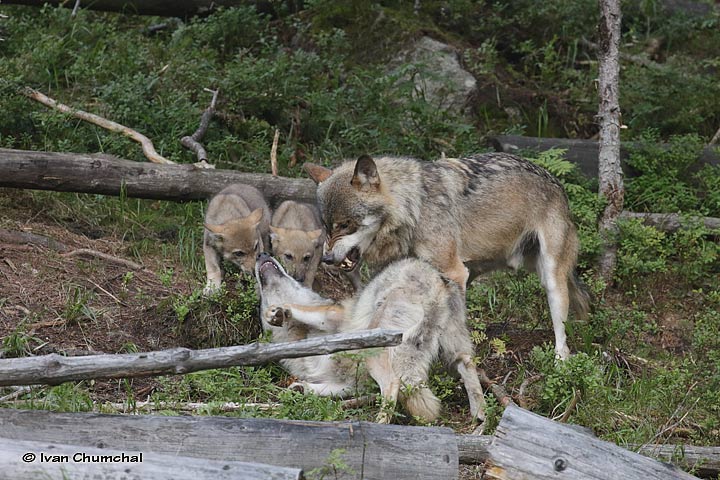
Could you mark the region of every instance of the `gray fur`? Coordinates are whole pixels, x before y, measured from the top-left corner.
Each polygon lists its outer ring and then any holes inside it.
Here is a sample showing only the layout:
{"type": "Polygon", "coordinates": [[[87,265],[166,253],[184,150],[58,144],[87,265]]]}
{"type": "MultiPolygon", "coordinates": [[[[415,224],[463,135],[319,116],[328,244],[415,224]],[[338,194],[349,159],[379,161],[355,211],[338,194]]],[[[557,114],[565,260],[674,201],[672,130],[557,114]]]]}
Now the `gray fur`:
{"type": "MultiPolygon", "coordinates": [[[[482,421],[484,417],[484,399],[472,358],[474,349],[465,320],[463,293],[457,285],[444,279],[436,269],[418,259],[406,259],[391,264],[370,282],[362,292],[338,306],[295,281],[273,260],[260,258],[256,267],[256,274],[260,287],[263,328],[273,332],[273,341],[284,341],[325,334],[376,328],[399,329],[405,331],[402,345],[381,351],[364,359],[367,374],[379,384],[384,399],[390,404],[399,398],[410,412],[431,422],[438,415],[439,401],[427,387],[429,370],[435,359],[441,359],[445,366],[461,374],[470,399],[471,413],[474,419],[482,421]],[[281,326],[271,324],[278,309],[288,313],[281,326]]],[[[321,356],[282,361],[285,368],[298,378],[302,388],[321,394],[348,395],[356,390],[358,370],[354,362],[345,356],[321,356]]],[[[389,421],[389,417],[381,414],[380,421],[389,421]]]]}
{"type": "Polygon", "coordinates": [[[218,290],[221,285],[223,275],[222,260],[236,264],[246,273],[252,273],[256,255],[263,251],[269,239],[270,210],[261,192],[252,186],[241,184],[232,184],[222,190],[212,198],[208,205],[204,221],[205,225],[203,247],[207,276],[207,281],[204,293],[208,295],[218,290]],[[248,221],[258,209],[263,213],[258,222],[248,221]]]}
{"type": "MultiPolygon", "coordinates": [[[[494,269],[523,266],[538,273],[547,292],[556,336],[556,354],[565,359],[569,354],[564,331],[570,300],[585,314],[588,296],[572,278],[578,250],[578,241],[565,192],[560,182],[544,169],[516,156],[503,153],[488,153],[457,159],[449,158],[433,162],[423,162],[409,158],[381,157],[375,159],[376,177],[373,184],[356,172],[356,162],[345,162],[330,174],[312,175],[319,182],[317,196],[322,218],[329,232],[324,259],[342,265],[355,252],[372,267],[381,268],[396,259],[411,256],[427,260],[449,278],[463,286],[478,275],[494,269]]],[[[368,161],[364,160],[363,169],[368,171],[368,161]]]]}

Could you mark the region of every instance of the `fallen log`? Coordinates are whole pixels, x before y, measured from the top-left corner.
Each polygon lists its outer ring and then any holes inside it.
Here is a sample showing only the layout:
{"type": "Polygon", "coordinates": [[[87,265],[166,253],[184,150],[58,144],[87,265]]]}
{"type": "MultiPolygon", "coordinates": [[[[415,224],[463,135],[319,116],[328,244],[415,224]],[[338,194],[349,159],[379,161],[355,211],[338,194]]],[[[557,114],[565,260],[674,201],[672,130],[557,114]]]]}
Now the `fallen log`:
{"type": "MultiPolygon", "coordinates": [[[[512,135],[500,135],[489,138],[489,143],[495,150],[510,153],[517,153],[526,150],[546,151],[555,148],[566,149],[565,159],[577,165],[581,172],[589,178],[596,178],[598,173],[598,142],[594,140],[557,138],[543,138],[512,135]]],[[[699,164],[720,165],[720,156],[717,152],[715,147],[709,146],[704,148],[698,161],[699,164]]],[[[630,150],[639,146],[636,142],[622,142],[620,156],[623,161],[627,160],[630,150]]],[[[622,165],[626,176],[633,176],[633,171],[626,165],[622,165]]]]}
{"type": "Polygon", "coordinates": [[[326,469],[325,478],[395,480],[456,479],[458,475],[458,452],[454,433],[448,428],[383,425],[365,422],[321,422],[215,417],[184,417],[133,415],[112,415],[0,409],[0,431],[4,437],[12,439],[62,443],[127,451],[150,452],[225,461],[248,461],[302,469],[307,473],[314,469],[326,469]],[[345,465],[332,468],[328,463],[333,454],[345,465]]]}
{"type": "Polygon", "coordinates": [[[288,199],[314,204],[316,187],[312,180],[275,177],[268,175],[227,170],[200,169],[192,165],[167,165],[136,162],[102,154],[77,154],[0,149],[0,187],[21,188],[110,195],[119,196],[122,192],[129,197],[178,201],[207,199],[231,183],[246,183],[254,186],[263,192],[267,200],[273,205],[288,199]]]}
{"type": "Polygon", "coordinates": [[[373,347],[397,346],[402,340],[402,331],[376,329],[310,338],[296,342],[274,343],[256,343],[248,345],[197,350],[181,348],[141,353],[106,355],[90,355],[79,357],[66,357],[56,354],[32,357],[0,359],[0,386],[45,384],[54,385],[65,382],[96,378],[121,378],[145,376],[184,374],[195,371],[244,365],[260,365],[286,358],[296,358],[373,347]]]}
{"type": "Polygon", "coordinates": [[[559,423],[517,407],[510,405],[505,410],[492,441],[488,447],[485,478],[504,480],[515,479],[534,479],[613,480],[617,479],[634,480],[692,479],[697,478],[669,464],[657,461],[593,437],[568,425],[559,423]]]}
{"type": "MultiPolygon", "coordinates": [[[[103,11],[118,12],[126,14],[151,15],[173,17],[187,17],[197,15],[207,14],[221,6],[228,7],[246,5],[254,5],[258,2],[243,0],[178,0],[174,1],[160,0],[94,0],[80,3],[80,7],[103,11]]],[[[72,7],[73,3],[68,3],[67,0],[5,0],[4,4],[15,4],[41,7],[45,4],[60,6],[72,7]]]]}
{"type": "MultiPolygon", "coordinates": [[[[720,447],[707,447],[688,445],[636,445],[630,444],[627,448],[648,457],[671,463],[687,471],[693,471],[702,478],[717,478],[720,473],[720,447]]],[[[483,465],[489,458],[489,447],[494,437],[486,435],[456,435],[460,464],[483,465]]]]}
{"type": "Polygon", "coordinates": [[[673,232],[691,225],[696,221],[701,223],[709,230],[720,230],[720,218],[710,217],[692,217],[685,218],[678,214],[672,213],[640,213],[624,211],[620,215],[620,219],[638,219],[643,221],[647,225],[655,227],[659,230],[667,232],[673,232]]]}
{"type": "Polygon", "coordinates": [[[140,478],[158,480],[297,480],[304,478],[301,469],[243,462],[210,460],[172,455],[163,455],[152,452],[132,451],[69,445],[46,441],[32,441],[4,438],[0,438],[0,480],[33,479],[62,480],[70,478],[90,478],[98,480],[111,480],[119,478],[140,478]]]}

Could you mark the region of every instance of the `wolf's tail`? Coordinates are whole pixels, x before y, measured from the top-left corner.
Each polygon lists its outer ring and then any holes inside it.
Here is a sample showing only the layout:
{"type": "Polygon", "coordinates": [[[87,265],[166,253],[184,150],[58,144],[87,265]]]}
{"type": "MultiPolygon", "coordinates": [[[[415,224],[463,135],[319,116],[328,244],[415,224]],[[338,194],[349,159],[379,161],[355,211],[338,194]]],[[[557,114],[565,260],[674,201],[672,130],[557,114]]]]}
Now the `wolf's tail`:
{"type": "Polygon", "coordinates": [[[427,422],[433,422],[439,415],[441,407],[441,402],[432,392],[428,387],[421,387],[417,387],[410,393],[401,399],[406,409],[411,415],[420,417],[427,422]]]}
{"type": "Polygon", "coordinates": [[[575,272],[568,278],[568,289],[570,301],[570,306],[578,318],[585,318],[590,311],[592,297],[587,287],[577,275],[575,272]]]}

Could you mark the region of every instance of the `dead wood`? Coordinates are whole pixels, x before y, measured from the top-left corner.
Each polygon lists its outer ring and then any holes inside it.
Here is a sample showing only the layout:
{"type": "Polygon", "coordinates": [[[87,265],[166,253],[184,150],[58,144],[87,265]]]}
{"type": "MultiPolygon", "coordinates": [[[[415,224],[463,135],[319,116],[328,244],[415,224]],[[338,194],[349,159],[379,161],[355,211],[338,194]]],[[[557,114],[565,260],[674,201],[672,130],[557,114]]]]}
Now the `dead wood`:
{"type": "Polygon", "coordinates": [[[134,130],[117,123],[96,115],[64,105],[36,90],[26,87],[20,91],[24,95],[44,105],[77,118],[99,126],[113,132],[122,134],[141,144],[144,155],[153,163],[164,164],[173,164],[175,163],[158,154],[149,138],[142,134],[134,130]]]}
{"type": "Polygon", "coordinates": [[[718,129],[714,135],[713,136],[708,145],[711,146],[713,146],[717,144],[720,140],[720,128],[718,128],[718,129]]]}
{"type": "Polygon", "coordinates": [[[144,270],[143,266],[137,263],[105,253],[90,249],[80,248],[64,254],[62,255],[66,257],[87,256],[99,258],[109,262],[124,266],[133,270],[144,270]]]}
{"type": "Polygon", "coordinates": [[[458,479],[458,449],[453,431],[449,428],[384,425],[355,421],[331,422],[282,420],[266,418],[238,418],[202,416],[116,415],[42,412],[2,408],[0,412],[0,429],[5,438],[89,446],[126,451],[142,450],[149,457],[156,453],[215,460],[249,461],[303,469],[307,471],[329,467],[329,457],[334,451],[346,467],[337,469],[337,476],[331,469],[325,479],[404,480],[458,479]]]}
{"type": "Polygon", "coordinates": [[[0,386],[47,384],[54,385],[65,382],[95,378],[124,378],[173,374],[187,374],[195,371],[244,365],[260,365],[286,358],[296,358],[373,347],[397,346],[402,340],[402,331],[376,329],[311,338],[296,342],[265,344],[256,343],[248,345],[199,350],[181,348],[141,353],[110,355],[91,355],[79,357],[66,357],[55,354],[23,358],[0,359],[0,386]]]}
{"type": "Polygon", "coordinates": [[[477,368],[479,379],[483,387],[490,390],[495,396],[500,404],[504,406],[515,405],[515,403],[512,398],[505,390],[503,386],[493,381],[489,378],[484,370],[477,368]]]}
{"type": "Polygon", "coordinates": [[[304,477],[301,469],[245,462],[211,460],[173,455],[162,455],[148,452],[144,447],[131,452],[87,446],[68,445],[64,442],[32,441],[4,438],[0,436],[0,479],[88,479],[101,480],[130,479],[179,480],[300,480],[304,477]]]}
{"type": "MultiPolygon", "coordinates": [[[[656,70],[667,70],[666,66],[655,62],[646,57],[639,55],[635,55],[620,52],[619,57],[623,60],[648,68],[656,70]]],[[[600,48],[598,44],[591,41],[584,37],[581,37],[580,44],[585,46],[592,50],[597,52],[600,48]]]]}
{"type": "Polygon", "coordinates": [[[181,139],[181,144],[195,153],[199,163],[195,165],[202,168],[215,168],[207,163],[208,156],[204,146],[200,143],[205,134],[214,113],[219,90],[212,91],[214,90],[204,89],[207,91],[213,93],[213,96],[209,107],[203,111],[199,127],[192,135],[183,137],[181,139]]]}
{"type": "MultiPolygon", "coordinates": [[[[119,12],[125,14],[133,14],[183,18],[198,15],[206,15],[220,7],[227,7],[247,5],[260,6],[265,3],[265,11],[270,9],[265,2],[242,0],[176,0],[172,1],[162,0],[94,0],[88,2],[83,8],[102,11],[119,12]]],[[[41,7],[45,4],[63,7],[68,7],[72,5],[68,0],[3,0],[3,4],[17,4],[41,7]]]]}
{"type": "Polygon", "coordinates": [[[277,128],[275,131],[273,143],[271,149],[270,157],[271,167],[271,172],[273,176],[277,177],[278,175],[277,152],[279,136],[279,131],[277,128]]]}
{"type": "MultiPolygon", "coordinates": [[[[552,149],[565,149],[564,159],[576,165],[582,174],[590,178],[597,178],[598,172],[598,154],[599,146],[598,141],[591,139],[578,139],[533,137],[514,135],[497,135],[489,138],[488,143],[497,151],[517,154],[526,151],[546,151],[552,149]]],[[[704,165],[720,165],[720,156],[713,146],[706,146],[700,153],[697,163],[690,168],[691,171],[697,170],[704,165]]],[[[642,147],[641,143],[633,142],[621,142],[620,149],[621,160],[626,161],[633,150],[642,147]]],[[[636,172],[626,164],[622,166],[626,177],[637,176],[636,172]]],[[[666,148],[667,144],[661,144],[657,147],[666,148]]]]}
{"type": "Polygon", "coordinates": [[[22,188],[102,194],[119,196],[121,192],[128,197],[181,201],[207,199],[231,183],[246,183],[254,186],[264,193],[267,200],[274,206],[285,200],[291,199],[301,202],[314,203],[316,187],[312,180],[277,177],[264,174],[246,173],[229,170],[200,169],[188,164],[164,165],[130,161],[100,154],[76,154],[0,149],[0,187],[22,188]]]}
{"type": "Polygon", "coordinates": [[[622,219],[638,219],[643,221],[647,225],[653,226],[660,230],[667,232],[674,232],[682,228],[686,228],[695,224],[700,223],[710,231],[720,231],[720,218],[712,217],[686,217],[673,213],[642,213],[623,211],[619,218],[622,219]]]}
{"type": "Polygon", "coordinates": [[[12,231],[4,229],[0,229],[0,241],[2,242],[16,244],[27,244],[36,245],[60,252],[64,252],[68,250],[67,246],[49,237],[37,234],[26,232],[12,231]]]}

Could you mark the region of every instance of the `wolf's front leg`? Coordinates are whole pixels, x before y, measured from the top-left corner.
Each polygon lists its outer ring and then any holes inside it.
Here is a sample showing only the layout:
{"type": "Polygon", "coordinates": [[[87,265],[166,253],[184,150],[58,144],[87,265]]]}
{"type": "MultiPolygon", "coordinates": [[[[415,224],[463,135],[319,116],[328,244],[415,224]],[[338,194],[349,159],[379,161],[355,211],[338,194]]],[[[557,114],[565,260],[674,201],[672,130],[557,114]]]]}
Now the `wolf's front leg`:
{"type": "Polygon", "coordinates": [[[202,294],[206,296],[210,296],[220,290],[222,282],[223,274],[220,257],[214,248],[204,243],[203,248],[207,277],[207,282],[202,294]]]}
{"type": "Polygon", "coordinates": [[[281,308],[287,311],[294,321],[316,330],[327,332],[337,332],[344,318],[344,307],[335,304],[327,305],[315,305],[311,306],[292,304],[286,304],[281,308]]]}

